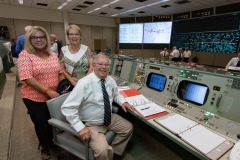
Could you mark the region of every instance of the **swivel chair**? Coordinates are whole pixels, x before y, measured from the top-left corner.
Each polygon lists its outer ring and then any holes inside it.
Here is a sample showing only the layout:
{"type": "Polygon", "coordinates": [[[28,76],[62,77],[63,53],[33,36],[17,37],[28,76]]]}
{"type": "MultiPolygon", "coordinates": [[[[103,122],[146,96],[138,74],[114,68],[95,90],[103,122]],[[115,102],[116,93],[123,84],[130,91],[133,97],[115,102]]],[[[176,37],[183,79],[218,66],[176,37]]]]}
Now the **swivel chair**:
{"type": "MultiPolygon", "coordinates": [[[[93,152],[89,147],[87,142],[84,142],[80,140],[79,135],[70,125],[66,120],[64,115],[62,114],[61,110],[61,106],[70,93],[66,93],[66,94],[61,95],[58,97],[51,99],[47,101],[47,105],[50,113],[51,119],[48,120],[48,124],[52,125],[53,131],[53,140],[55,144],[56,145],[65,150],[69,152],[79,158],[85,160],[95,160],[93,152]]],[[[112,141],[115,135],[116,134],[112,131],[107,131],[105,134],[108,143],[111,144],[112,141]]],[[[116,107],[114,110],[116,111],[116,107]]]]}

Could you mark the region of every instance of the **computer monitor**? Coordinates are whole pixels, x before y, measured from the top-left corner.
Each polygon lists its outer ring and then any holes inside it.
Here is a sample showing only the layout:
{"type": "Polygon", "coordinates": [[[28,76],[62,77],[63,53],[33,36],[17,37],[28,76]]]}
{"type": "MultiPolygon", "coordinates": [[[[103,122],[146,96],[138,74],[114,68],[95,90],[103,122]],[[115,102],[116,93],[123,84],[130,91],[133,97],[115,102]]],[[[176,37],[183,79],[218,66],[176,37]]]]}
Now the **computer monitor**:
{"type": "Polygon", "coordinates": [[[161,92],[164,90],[167,79],[165,75],[163,75],[155,73],[150,73],[148,76],[146,85],[148,85],[146,86],[154,90],[161,92]]]}
{"type": "Polygon", "coordinates": [[[209,93],[209,89],[206,85],[190,81],[184,80],[180,82],[178,87],[177,94],[178,98],[183,99],[181,100],[187,101],[200,106],[205,104],[209,93]]]}

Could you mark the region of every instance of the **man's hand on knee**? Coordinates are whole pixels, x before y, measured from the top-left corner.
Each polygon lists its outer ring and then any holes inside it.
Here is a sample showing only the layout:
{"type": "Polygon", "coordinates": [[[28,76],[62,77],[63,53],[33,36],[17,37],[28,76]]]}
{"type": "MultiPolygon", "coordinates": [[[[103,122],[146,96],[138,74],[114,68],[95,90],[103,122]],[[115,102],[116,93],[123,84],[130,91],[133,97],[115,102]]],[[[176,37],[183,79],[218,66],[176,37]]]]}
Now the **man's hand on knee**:
{"type": "Polygon", "coordinates": [[[82,141],[86,141],[90,140],[91,136],[91,131],[86,127],[84,128],[81,130],[80,129],[79,136],[82,141]]]}

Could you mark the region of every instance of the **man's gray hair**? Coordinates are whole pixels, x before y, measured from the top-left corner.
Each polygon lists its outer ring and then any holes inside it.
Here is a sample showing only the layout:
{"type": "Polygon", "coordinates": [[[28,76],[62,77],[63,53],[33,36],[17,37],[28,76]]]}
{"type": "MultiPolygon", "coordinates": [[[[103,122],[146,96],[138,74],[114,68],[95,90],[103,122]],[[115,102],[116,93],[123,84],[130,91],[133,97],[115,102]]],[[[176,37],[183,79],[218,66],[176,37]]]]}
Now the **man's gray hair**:
{"type": "Polygon", "coordinates": [[[93,65],[97,63],[97,59],[101,57],[103,57],[109,59],[109,64],[111,62],[108,56],[103,53],[98,53],[100,54],[94,54],[93,57],[93,62],[92,63],[93,65]]]}
{"type": "Polygon", "coordinates": [[[26,26],[25,28],[25,32],[26,32],[32,28],[32,26],[26,26]]]}

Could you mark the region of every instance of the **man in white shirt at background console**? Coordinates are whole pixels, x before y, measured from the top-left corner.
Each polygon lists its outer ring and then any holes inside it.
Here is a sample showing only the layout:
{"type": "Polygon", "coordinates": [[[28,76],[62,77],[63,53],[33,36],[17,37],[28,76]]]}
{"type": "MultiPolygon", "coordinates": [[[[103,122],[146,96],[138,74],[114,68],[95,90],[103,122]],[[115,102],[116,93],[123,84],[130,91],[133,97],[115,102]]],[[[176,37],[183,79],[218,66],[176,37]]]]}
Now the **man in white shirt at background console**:
{"type": "Polygon", "coordinates": [[[170,55],[171,55],[172,59],[172,61],[174,61],[178,62],[180,54],[176,47],[177,46],[174,46],[172,51],[170,55]]]}
{"type": "Polygon", "coordinates": [[[190,56],[191,58],[191,52],[188,47],[186,47],[184,53],[183,51],[183,55],[182,59],[183,57],[183,62],[188,63],[189,61],[190,56]]]}
{"type": "Polygon", "coordinates": [[[228,70],[230,66],[236,67],[240,67],[240,51],[238,54],[238,57],[235,57],[231,59],[225,68],[227,70],[228,70]]]}
{"type": "MultiPolygon", "coordinates": [[[[84,141],[89,141],[89,146],[94,152],[95,158],[98,160],[113,160],[113,152],[116,157],[121,156],[133,132],[133,128],[132,124],[117,114],[111,113],[111,120],[109,125],[105,125],[105,119],[104,114],[106,114],[105,95],[103,97],[104,89],[103,84],[105,84],[110,104],[114,101],[123,107],[122,108],[126,113],[128,109],[129,110],[133,111],[133,106],[127,103],[124,98],[119,92],[116,83],[112,77],[108,76],[109,71],[110,61],[106,55],[102,54],[98,54],[93,56],[93,72],[90,74],[79,80],[77,84],[72,91],[61,107],[63,115],[65,115],[67,120],[71,125],[79,134],[80,139],[84,141]],[[116,135],[110,146],[107,142],[104,133],[108,130],[114,131],[116,135]]],[[[110,108],[112,109],[112,105],[110,108]]]]}
{"type": "Polygon", "coordinates": [[[166,46],[163,51],[160,52],[160,55],[161,61],[165,61],[168,60],[169,52],[168,53],[166,46]]]}

